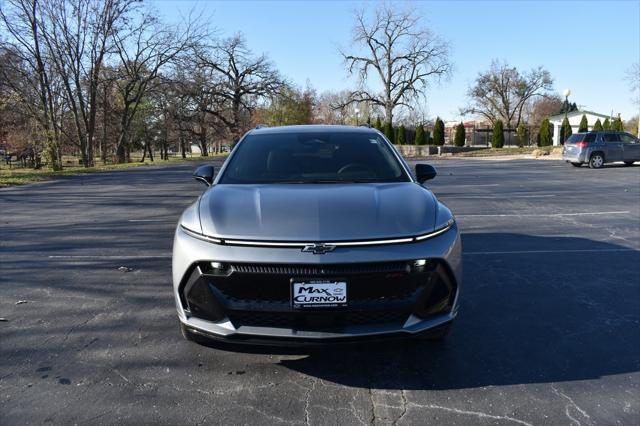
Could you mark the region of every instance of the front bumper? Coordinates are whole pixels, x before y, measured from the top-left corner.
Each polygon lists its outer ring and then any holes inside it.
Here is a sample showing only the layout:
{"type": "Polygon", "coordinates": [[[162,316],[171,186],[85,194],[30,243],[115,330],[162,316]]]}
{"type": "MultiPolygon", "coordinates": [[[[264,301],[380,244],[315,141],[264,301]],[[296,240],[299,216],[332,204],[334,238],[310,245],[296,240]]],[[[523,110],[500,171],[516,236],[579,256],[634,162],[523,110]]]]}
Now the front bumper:
{"type": "Polygon", "coordinates": [[[348,341],[360,339],[403,337],[421,334],[452,321],[457,314],[461,277],[461,245],[458,230],[455,225],[450,231],[431,239],[414,243],[370,247],[340,248],[323,255],[304,253],[297,249],[244,247],[217,245],[196,239],[186,234],[178,227],[175,237],[173,263],[174,292],[180,321],[191,331],[211,338],[252,343],[263,340],[276,343],[348,341]],[[351,296],[347,308],[294,309],[291,305],[288,291],[291,278],[345,278],[349,284],[351,296]],[[211,270],[211,260],[226,264],[224,272],[211,270]],[[428,259],[427,265],[421,269],[412,263],[417,259],[428,259]]]}

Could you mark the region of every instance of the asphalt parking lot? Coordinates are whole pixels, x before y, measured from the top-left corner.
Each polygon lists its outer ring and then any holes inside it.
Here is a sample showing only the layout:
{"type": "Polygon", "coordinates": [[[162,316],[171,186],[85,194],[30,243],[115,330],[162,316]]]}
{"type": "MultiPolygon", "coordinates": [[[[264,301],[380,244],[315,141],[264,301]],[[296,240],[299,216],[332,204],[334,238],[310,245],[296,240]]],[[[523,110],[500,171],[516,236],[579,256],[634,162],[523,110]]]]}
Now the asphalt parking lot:
{"type": "Polygon", "coordinates": [[[464,277],[461,313],[447,342],[440,343],[387,344],[308,350],[209,348],[182,340],[175,312],[170,279],[170,254],[174,227],[181,211],[205,188],[189,176],[196,164],[107,172],[0,190],[0,316],[7,321],[0,322],[0,424],[462,424],[581,425],[640,424],[640,167],[609,166],[601,170],[577,169],[558,161],[514,160],[510,161],[448,160],[434,162],[440,174],[429,186],[455,213],[463,231],[464,277]]]}

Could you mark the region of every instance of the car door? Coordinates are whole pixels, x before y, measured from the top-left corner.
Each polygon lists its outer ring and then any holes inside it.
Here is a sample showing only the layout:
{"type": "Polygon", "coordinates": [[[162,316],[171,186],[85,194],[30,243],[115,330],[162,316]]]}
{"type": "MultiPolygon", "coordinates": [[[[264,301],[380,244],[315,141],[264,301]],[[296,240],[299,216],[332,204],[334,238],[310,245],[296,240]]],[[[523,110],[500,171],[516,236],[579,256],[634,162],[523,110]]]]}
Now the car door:
{"type": "Polygon", "coordinates": [[[607,132],[602,135],[602,138],[604,143],[605,157],[605,162],[610,162],[623,161],[623,145],[619,137],[619,134],[615,132],[607,132]]]}
{"type": "Polygon", "coordinates": [[[637,138],[630,134],[626,133],[621,133],[620,137],[623,147],[623,160],[626,162],[636,161],[640,161],[640,142],[637,138]]]}

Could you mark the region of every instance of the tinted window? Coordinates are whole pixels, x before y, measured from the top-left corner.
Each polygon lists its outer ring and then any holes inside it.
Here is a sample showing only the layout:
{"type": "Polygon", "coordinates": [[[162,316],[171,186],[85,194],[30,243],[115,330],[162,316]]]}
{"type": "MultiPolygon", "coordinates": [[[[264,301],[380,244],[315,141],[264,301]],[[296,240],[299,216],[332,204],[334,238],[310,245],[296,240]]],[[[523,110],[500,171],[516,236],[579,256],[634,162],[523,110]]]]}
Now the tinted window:
{"type": "Polygon", "coordinates": [[[606,133],[604,134],[603,134],[602,138],[604,142],[620,142],[619,134],[615,133],[606,133]]]}
{"type": "Polygon", "coordinates": [[[581,142],[585,136],[585,134],[583,134],[577,133],[579,134],[574,134],[569,137],[566,141],[566,143],[572,143],[581,142]]]}
{"type": "Polygon", "coordinates": [[[223,184],[292,183],[380,182],[411,181],[385,140],[376,133],[335,132],[306,133],[269,133],[247,136],[238,147],[219,182],[223,184]]]}
{"type": "Polygon", "coordinates": [[[575,143],[584,141],[585,142],[594,142],[596,138],[596,134],[594,133],[577,133],[572,135],[567,139],[566,143],[575,143]]]}
{"type": "Polygon", "coordinates": [[[630,134],[626,133],[622,133],[621,135],[620,133],[620,139],[622,142],[629,143],[638,143],[638,141],[635,137],[630,134]]]}

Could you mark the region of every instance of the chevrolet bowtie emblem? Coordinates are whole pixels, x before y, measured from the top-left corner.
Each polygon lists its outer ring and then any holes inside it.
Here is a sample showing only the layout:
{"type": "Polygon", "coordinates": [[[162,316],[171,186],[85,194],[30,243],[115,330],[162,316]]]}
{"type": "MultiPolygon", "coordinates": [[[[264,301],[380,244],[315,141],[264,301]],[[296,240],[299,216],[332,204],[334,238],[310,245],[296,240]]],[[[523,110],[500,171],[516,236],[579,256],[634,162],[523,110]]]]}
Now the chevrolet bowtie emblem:
{"type": "Polygon", "coordinates": [[[319,244],[311,244],[305,245],[303,249],[302,248],[302,252],[310,252],[314,254],[325,254],[325,253],[333,251],[336,247],[335,245],[331,245],[322,243],[317,243],[319,244]]]}

